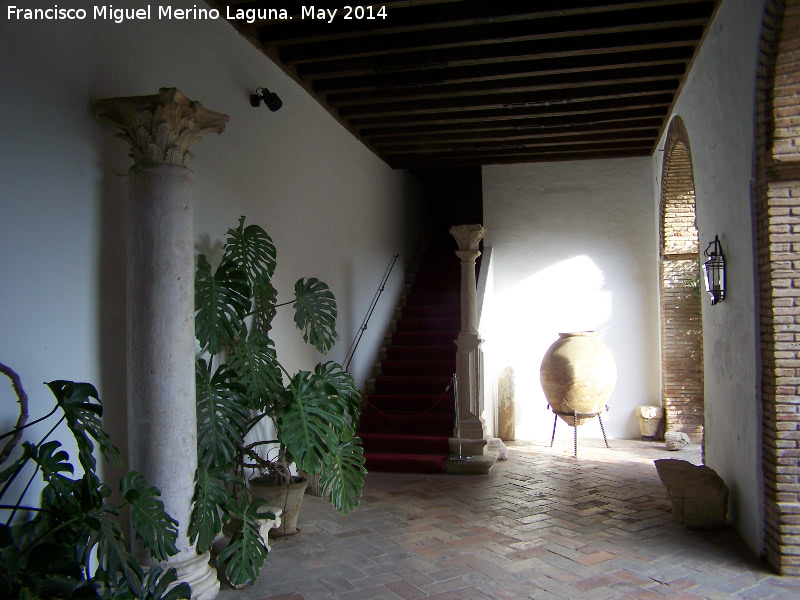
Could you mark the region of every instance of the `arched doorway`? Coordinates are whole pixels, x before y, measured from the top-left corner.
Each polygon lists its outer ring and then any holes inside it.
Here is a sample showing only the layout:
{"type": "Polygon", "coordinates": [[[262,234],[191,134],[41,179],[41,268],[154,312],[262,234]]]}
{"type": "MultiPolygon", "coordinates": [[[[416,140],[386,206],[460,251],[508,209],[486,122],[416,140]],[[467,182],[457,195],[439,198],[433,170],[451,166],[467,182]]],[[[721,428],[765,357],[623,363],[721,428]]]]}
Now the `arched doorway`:
{"type": "Polygon", "coordinates": [[[702,442],[704,427],[703,353],[699,249],[695,212],[695,189],[688,135],[680,117],[674,117],[668,132],[662,170],[662,181],[660,207],[661,302],[661,326],[662,401],[665,412],[666,431],[685,432],[693,442],[702,442]]]}

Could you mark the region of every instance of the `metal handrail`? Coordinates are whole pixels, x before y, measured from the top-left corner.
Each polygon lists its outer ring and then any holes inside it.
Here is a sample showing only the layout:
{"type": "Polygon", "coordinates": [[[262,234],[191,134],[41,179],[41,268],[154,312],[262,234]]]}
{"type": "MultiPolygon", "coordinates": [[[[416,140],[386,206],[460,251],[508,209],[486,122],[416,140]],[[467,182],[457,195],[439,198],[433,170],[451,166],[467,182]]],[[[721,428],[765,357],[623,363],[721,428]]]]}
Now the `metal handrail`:
{"type": "Polygon", "coordinates": [[[356,337],[353,342],[346,356],[344,368],[348,370],[358,345],[368,325],[368,322],[372,315],[379,299],[385,288],[386,283],[396,262],[400,254],[395,254],[392,258],[381,280],[377,290],[368,309],[364,319],[356,337]]]}

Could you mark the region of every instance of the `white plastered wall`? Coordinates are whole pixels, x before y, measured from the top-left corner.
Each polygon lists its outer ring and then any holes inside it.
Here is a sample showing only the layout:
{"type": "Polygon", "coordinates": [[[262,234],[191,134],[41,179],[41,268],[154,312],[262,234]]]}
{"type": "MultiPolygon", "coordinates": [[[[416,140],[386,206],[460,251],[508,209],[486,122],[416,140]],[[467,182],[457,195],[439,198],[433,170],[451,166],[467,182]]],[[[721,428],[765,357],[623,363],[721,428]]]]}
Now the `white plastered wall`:
{"type": "MultiPolygon", "coordinates": [[[[724,0],[674,107],[673,114],[682,117],[688,133],[695,181],[697,221],[701,253],[716,234],[720,237],[726,257],[727,290],[725,302],[711,308],[707,295],[703,295],[704,377],[705,409],[705,460],[725,481],[731,491],[729,516],[749,546],[760,554],[763,548],[763,476],[761,466],[761,413],[758,368],[757,264],[755,260],[755,237],[753,221],[753,196],[755,120],[755,92],[757,52],[763,14],[763,3],[759,0],[724,0]]],[[[653,158],[653,170],[656,176],[656,204],[661,183],[663,152],[656,152],[653,158]]],[[[658,147],[663,150],[665,142],[663,138],[658,147]]]]}
{"type": "MultiPolygon", "coordinates": [[[[550,439],[554,417],[548,408],[538,377],[543,354],[562,331],[596,330],[615,355],[619,378],[603,420],[609,438],[634,438],[640,435],[634,411],[637,405],[659,403],[658,324],[658,268],[651,245],[656,236],[653,197],[652,167],[648,158],[493,166],[483,168],[484,222],[487,231],[485,244],[492,246],[495,278],[493,316],[491,329],[480,333],[492,343],[496,364],[514,366],[517,439],[550,439]]],[[[601,437],[600,425],[594,420],[580,427],[579,437],[601,437]]],[[[561,421],[555,439],[571,439],[573,430],[561,421]]]]}
{"type": "MultiPolygon", "coordinates": [[[[277,246],[279,264],[275,280],[280,302],[290,298],[296,278],[311,275],[329,283],[338,300],[340,341],[327,357],[342,362],[392,254],[402,254],[357,353],[352,369],[359,384],[367,376],[402,287],[405,255],[416,234],[418,184],[406,173],[392,170],[355,139],[298,86],[240,36],[224,19],[204,22],[142,21],[118,25],[111,22],[9,22],[3,14],[0,20],[0,63],[4,87],[0,97],[0,297],[0,360],[19,372],[30,396],[32,418],[52,406],[42,382],[62,378],[95,383],[107,407],[106,424],[115,443],[125,450],[125,265],[128,145],[93,117],[93,101],[101,97],[156,94],[160,86],[176,87],[208,108],[231,116],[224,134],[209,134],[194,146],[190,166],[195,174],[195,234],[200,251],[216,245],[241,214],[266,228],[277,246]],[[276,113],[250,107],[249,94],[262,85],[279,94],[284,107],[276,113]]],[[[320,356],[301,343],[288,306],[276,320],[274,335],[279,354],[289,369],[311,369],[320,356]]],[[[5,431],[17,419],[13,395],[5,380],[0,383],[0,430],[5,431]]],[[[192,7],[191,1],[173,0],[172,7],[192,7]]],[[[28,437],[37,440],[44,430],[39,426],[28,437]]],[[[28,2],[25,7],[53,6],[43,2],[28,2]]],[[[115,2],[115,6],[136,6],[133,2],[115,2]]]]}

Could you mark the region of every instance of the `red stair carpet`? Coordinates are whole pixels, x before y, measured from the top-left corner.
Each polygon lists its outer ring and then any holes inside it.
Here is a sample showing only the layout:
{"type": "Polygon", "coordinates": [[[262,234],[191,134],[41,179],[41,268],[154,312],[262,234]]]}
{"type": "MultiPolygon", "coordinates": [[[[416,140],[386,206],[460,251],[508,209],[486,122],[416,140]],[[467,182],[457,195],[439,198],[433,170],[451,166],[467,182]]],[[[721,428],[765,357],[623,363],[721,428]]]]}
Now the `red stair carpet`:
{"type": "Polygon", "coordinates": [[[456,347],[454,342],[460,330],[460,261],[454,253],[457,247],[452,237],[445,233],[433,237],[414,277],[396,322],[396,331],[392,333],[380,366],[380,373],[366,397],[367,405],[361,416],[359,435],[362,439],[368,471],[423,473],[444,473],[444,462],[449,452],[449,442],[454,426],[454,398],[452,389],[446,391],[456,367],[456,347]]]}

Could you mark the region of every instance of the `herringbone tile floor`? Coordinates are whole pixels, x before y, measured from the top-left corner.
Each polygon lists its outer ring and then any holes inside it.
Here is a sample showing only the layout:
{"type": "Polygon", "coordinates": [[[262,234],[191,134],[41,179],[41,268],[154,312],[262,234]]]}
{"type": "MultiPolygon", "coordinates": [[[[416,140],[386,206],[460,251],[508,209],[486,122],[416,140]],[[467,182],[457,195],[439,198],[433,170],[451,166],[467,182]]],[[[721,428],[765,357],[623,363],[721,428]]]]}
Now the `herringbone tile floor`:
{"type": "Polygon", "coordinates": [[[733,531],[690,532],[674,521],[666,494],[653,465],[654,458],[682,458],[699,464],[699,448],[691,447],[676,453],[665,452],[662,444],[612,439],[610,451],[594,440],[580,440],[579,457],[573,460],[571,440],[557,443],[552,450],[546,443],[518,442],[510,447],[510,460],[498,463],[488,476],[449,476],[370,473],[361,506],[349,516],[341,516],[319,498],[306,496],[299,520],[300,534],[276,540],[258,583],[240,592],[223,586],[220,599],[277,600],[385,600],[431,598],[442,600],[590,599],[595,600],[628,599],[800,599],[800,578],[776,577],[751,554],[733,531]]]}

